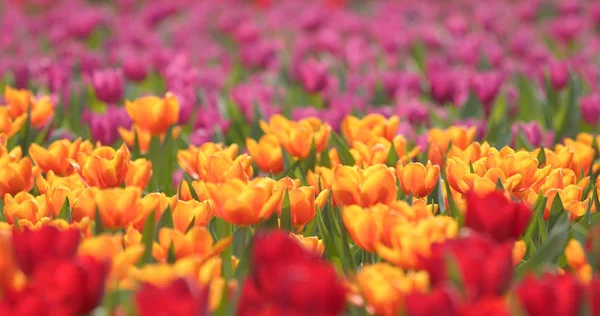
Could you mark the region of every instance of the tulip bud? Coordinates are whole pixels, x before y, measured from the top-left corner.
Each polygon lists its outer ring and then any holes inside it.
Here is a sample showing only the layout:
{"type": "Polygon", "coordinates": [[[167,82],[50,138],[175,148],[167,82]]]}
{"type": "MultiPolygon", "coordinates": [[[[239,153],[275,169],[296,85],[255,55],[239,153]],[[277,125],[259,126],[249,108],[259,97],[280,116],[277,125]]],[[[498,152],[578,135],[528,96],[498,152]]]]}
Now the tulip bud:
{"type": "Polygon", "coordinates": [[[314,59],[310,59],[300,65],[299,73],[301,82],[305,90],[310,93],[320,92],[326,89],[328,82],[328,68],[326,64],[318,61],[314,59]]]}
{"type": "Polygon", "coordinates": [[[550,65],[550,77],[552,85],[555,90],[561,90],[567,86],[569,78],[569,71],[567,65],[563,60],[559,62],[555,62],[550,65]]]}
{"type": "Polygon", "coordinates": [[[96,97],[99,101],[111,104],[116,104],[122,100],[124,93],[125,84],[122,72],[121,70],[107,69],[102,70],[98,70],[93,73],[91,81],[95,92],[96,97]]]}
{"type": "Polygon", "coordinates": [[[136,82],[142,82],[146,77],[148,73],[148,63],[149,62],[138,56],[128,56],[123,62],[123,72],[126,78],[131,81],[136,82]]]}
{"type": "Polygon", "coordinates": [[[580,103],[582,115],[583,120],[588,124],[592,125],[596,125],[600,118],[600,93],[596,92],[583,97],[582,96],[580,103]]]}

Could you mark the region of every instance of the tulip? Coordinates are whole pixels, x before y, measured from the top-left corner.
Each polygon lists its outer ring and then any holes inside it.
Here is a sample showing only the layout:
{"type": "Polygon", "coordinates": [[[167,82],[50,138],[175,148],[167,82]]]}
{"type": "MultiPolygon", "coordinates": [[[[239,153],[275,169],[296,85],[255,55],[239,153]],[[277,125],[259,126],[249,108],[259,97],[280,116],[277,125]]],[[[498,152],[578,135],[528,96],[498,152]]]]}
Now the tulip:
{"type": "Polygon", "coordinates": [[[56,260],[70,259],[75,256],[80,240],[81,235],[79,231],[72,229],[61,231],[54,227],[46,226],[39,230],[33,231],[25,227],[23,231],[13,230],[13,246],[15,250],[15,256],[21,270],[27,275],[31,275],[37,270],[45,270],[47,268],[37,269],[39,267],[44,267],[44,264],[56,260]]]}
{"type": "MultiPolygon", "coordinates": [[[[289,197],[290,207],[290,213],[293,225],[302,227],[311,221],[316,214],[315,195],[316,195],[315,188],[311,186],[301,186],[299,180],[292,180],[290,177],[286,177],[278,181],[274,190],[282,192],[282,196],[286,191],[289,197]]],[[[281,216],[283,200],[283,198],[278,205],[277,213],[281,216]]],[[[325,201],[321,196],[320,200],[322,204],[317,207],[322,207],[325,201]]],[[[323,191],[320,195],[324,196],[328,191],[323,191]]]]}
{"type": "Polygon", "coordinates": [[[127,187],[125,188],[117,188],[98,190],[94,196],[94,200],[100,214],[103,226],[109,228],[123,228],[136,221],[156,208],[158,201],[153,201],[150,203],[143,203],[141,190],[137,187],[127,187]]]}
{"type": "Polygon", "coordinates": [[[393,116],[388,119],[379,114],[370,114],[361,119],[353,116],[347,116],[342,122],[341,131],[348,144],[352,144],[356,141],[359,141],[363,143],[367,143],[374,137],[382,137],[390,141],[392,141],[396,135],[399,123],[399,119],[397,116],[393,116]]]}
{"type": "Polygon", "coordinates": [[[116,104],[120,102],[124,95],[125,83],[122,70],[108,69],[94,71],[91,78],[91,82],[97,99],[102,102],[112,104],[116,104]]]}
{"type": "MultiPolygon", "coordinates": [[[[152,136],[149,132],[142,129],[138,126],[134,124],[130,130],[120,127],[117,129],[119,134],[126,144],[131,147],[138,146],[141,153],[145,154],[149,149],[152,138],[152,136]],[[135,142],[137,137],[137,143],[135,142]]],[[[181,131],[181,127],[176,127],[172,129],[172,134],[171,136],[173,140],[177,139],[181,131]]],[[[166,134],[164,134],[159,137],[161,144],[165,141],[166,134]]]]}
{"type": "Polygon", "coordinates": [[[313,59],[311,59],[299,65],[299,72],[300,80],[305,90],[309,93],[315,93],[320,92],[326,89],[328,85],[328,69],[327,64],[318,61],[313,59]]]}
{"type": "Polygon", "coordinates": [[[263,135],[258,142],[250,138],[245,139],[249,154],[261,170],[275,174],[277,174],[283,170],[283,157],[281,147],[276,137],[272,135],[263,135]]]}
{"type": "Polygon", "coordinates": [[[502,295],[509,285],[513,270],[512,253],[513,243],[508,243],[497,245],[485,236],[475,235],[435,244],[431,248],[431,255],[427,258],[422,259],[420,263],[429,274],[432,285],[436,286],[442,284],[448,280],[447,269],[439,269],[446,266],[448,258],[453,258],[461,275],[468,299],[475,299],[489,295],[502,295]]]}
{"type": "Polygon", "coordinates": [[[118,150],[108,147],[98,147],[90,154],[83,153],[81,152],[77,154],[75,168],[86,183],[90,186],[96,186],[100,188],[109,188],[119,186],[126,178],[130,161],[130,153],[127,147],[123,144],[118,150]]]}
{"type": "Polygon", "coordinates": [[[203,226],[207,226],[212,216],[212,204],[208,201],[202,201],[192,200],[188,201],[176,200],[172,209],[172,215],[175,229],[181,232],[186,232],[193,219],[194,221],[194,226],[198,227],[203,226]]]}
{"type": "Polygon", "coordinates": [[[396,201],[388,205],[380,204],[367,208],[363,208],[357,205],[353,205],[344,207],[342,213],[343,222],[351,237],[361,249],[371,252],[375,252],[377,244],[382,243],[388,243],[390,232],[396,224],[408,221],[416,222],[425,218],[434,216],[426,207],[416,206],[411,207],[405,201],[396,201]]]}
{"type": "Polygon", "coordinates": [[[65,186],[60,185],[49,189],[45,195],[46,200],[46,204],[50,212],[54,217],[58,217],[67,199],[69,203],[69,212],[76,199],[82,191],[82,189],[77,189],[73,191],[69,188],[65,186]]]}
{"type": "Polygon", "coordinates": [[[433,164],[443,166],[444,164],[444,158],[449,144],[452,143],[452,148],[456,147],[463,150],[467,148],[473,141],[476,133],[476,127],[465,128],[460,126],[452,126],[446,130],[431,128],[428,132],[427,138],[429,145],[429,152],[428,159],[432,161],[433,164]]]}
{"type": "Polygon", "coordinates": [[[5,107],[0,107],[0,133],[4,133],[9,138],[13,136],[20,131],[23,126],[26,122],[26,116],[20,116],[13,120],[10,115],[8,109],[5,107]]]}
{"type": "Polygon", "coordinates": [[[357,281],[366,301],[369,310],[372,310],[371,314],[382,315],[397,315],[403,310],[406,294],[413,292],[426,293],[429,283],[427,272],[422,271],[414,273],[404,273],[402,269],[390,265],[386,263],[378,263],[370,266],[366,266],[357,274],[357,281]]]}
{"type": "Polygon", "coordinates": [[[584,293],[584,288],[582,284],[576,280],[573,276],[568,274],[560,276],[545,274],[543,278],[537,279],[532,276],[527,276],[523,281],[515,290],[516,298],[521,305],[523,309],[527,314],[532,316],[551,315],[572,315],[577,314],[581,305],[584,293]]]}
{"type": "Polygon", "coordinates": [[[127,173],[125,179],[125,184],[128,186],[136,186],[143,190],[149,182],[152,175],[152,162],[142,158],[133,161],[129,164],[127,173]]]}
{"type": "Polygon", "coordinates": [[[334,176],[333,170],[320,166],[316,166],[314,172],[311,170],[308,171],[307,178],[308,184],[316,188],[321,190],[330,189],[332,185],[334,176]]]}
{"type": "Polygon", "coordinates": [[[258,178],[245,182],[235,178],[220,184],[210,183],[206,183],[207,193],[214,202],[215,206],[216,215],[228,222],[237,225],[247,226],[258,223],[269,218],[276,210],[278,204],[283,196],[283,192],[279,191],[273,191],[275,184],[274,180],[267,178],[258,178]]]}
{"type": "Polygon", "coordinates": [[[148,69],[147,62],[143,59],[139,58],[139,56],[129,56],[124,59],[122,66],[123,72],[126,78],[131,81],[138,83],[144,81],[148,73],[148,69]]]}
{"type": "Polygon", "coordinates": [[[92,113],[83,113],[87,116],[86,120],[90,127],[91,134],[93,139],[105,145],[112,145],[119,138],[118,127],[129,128],[131,125],[131,120],[126,113],[125,109],[109,105],[103,114],[92,113]]]}
{"type": "Polygon", "coordinates": [[[407,295],[405,301],[405,311],[406,315],[415,316],[426,316],[445,315],[443,314],[452,315],[458,314],[458,308],[454,293],[447,289],[442,287],[437,287],[428,293],[423,293],[419,291],[414,291],[407,295]]]}
{"type": "Polygon", "coordinates": [[[13,283],[17,276],[18,269],[12,244],[11,233],[7,231],[0,231],[0,289],[6,289],[14,285],[13,283]]]}
{"type": "Polygon", "coordinates": [[[238,309],[239,315],[253,315],[270,307],[277,314],[288,314],[293,312],[305,314],[336,315],[343,311],[345,303],[345,290],[341,284],[335,271],[331,265],[306,250],[285,233],[279,232],[256,234],[251,257],[251,276],[246,279],[238,309]],[[310,284],[311,291],[304,290],[310,284]]]}
{"type": "MultiPolygon", "coordinates": [[[[191,186],[197,195],[200,201],[205,201],[210,199],[207,189],[206,182],[202,181],[192,181],[191,186]]],[[[179,199],[185,201],[189,201],[193,199],[190,190],[190,184],[185,180],[180,183],[178,191],[178,195],[179,199]]]]}
{"type": "Polygon", "coordinates": [[[333,201],[339,205],[348,205],[357,204],[365,207],[374,205],[378,203],[388,204],[396,199],[396,192],[397,190],[395,178],[392,170],[382,164],[378,164],[367,168],[363,170],[355,167],[345,166],[337,166],[334,170],[334,177],[332,185],[333,201]]]}
{"type": "Polygon", "coordinates": [[[179,165],[189,174],[194,178],[212,182],[221,182],[228,178],[238,178],[246,181],[253,173],[251,164],[252,158],[245,154],[237,156],[238,149],[237,145],[231,145],[225,149],[221,144],[207,143],[199,147],[191,146],[186,150],[182,150],[178,151],[177,158],[179,165]]]}
{"type": "Polygon", "coordinates": [[[19,121],[24,120],[19,118],[30,113],[31,117],[30,119],[32,127],[41,128],[51,119],[54,114],[54,109],[49,97],[34,98],[28,90],[15,90],[9,87],[6,87],[5,92],[5,100],[7,103],[8,112],[14,121],[19,121]]]}
{"type": "Polygon", "coordinates": [[[565,257],[568,265],[577,275],[580,281],[588,285],[592,278],[592,267],[588,262],[586,256],[583,245],[578,241],[574,239],[570,239],[564,251],[565,257]]]}
{"type": "Polygon", "coordinates": [[[472,191],[467,194],[467,208],[465,222],[465,226],[481,233],[488,234],[498,242],[502,242],[512,240],[516,240],[527,228],[533,212],[525,204],[512,202],[502,192],[495,192],[482,196],[472,191]]]}
{"type": "Polygon", "coordinates": [[[271,134],[275,136],[286,151],[295,158],[305,158],[309,155],[312,142],[314,141],[316,152],[319,153],[326,149],[331,131],[331,126],[321,122],[319,119],[312,117],[301,120],[297,122],[291,121],[280,115],[273,115],[269,120],[268,124],[262,120],[260,123],[261,129],[267,134],[271,134]]]}
{"type": "Polygon", "coordinates": [[[568,83],[569,77],[569,70],[566,63],[564,61],[560,62],[555,62],[550,65],[550,78],[552,86],[555,90],[559,91],[565,88],[568,83]]]}
{"type": "Polygon", "coordinates": [[[155,258],[161,262],[166,261],[169,250],[172,244],[177,259],[181,259],[190,256],[196,256],[204,261],[210,256],[218,255],[222,251],[231,243],[231,239],[225,239],[213,247],[213,240],[210,233],[206,227],[194,227],[185,233],[174,229],[166,228],[162,228],[158,234],[158,248],[154,253],[155,258]]]}
{"type": "Polygon", "coordinates": [[[438,183],[440,170],[438,165],[432,165],[430,160],[424,167],[421,163],[410,163],[404,166],[401,160],[397,162],[396,169],[396,175],[401,187],[405,194],[412,194],[417,197],[424,197],[430,194],[438,183]]]}
{"type": "Polygon", "coordinates": [[[32,102],[33,97],[31,94],[31,92],[25,89],[14,89],[6,85],[4,93],[4,97],[10,116],[15,119],[27,112],[29,107],[32,102]]]}
{"type": "Polygon", "coordinates": [[[600,119],[600,93],[592,93],[588,95],[581,98],[580,102],[580,106],[583,120],[588,124],[592,125],[596,125],[600,119]]]}
{"type": "Polygon", "coordinates": [[[316,254],[320,256],[324,253],[324,245],[323,240],[320,239],[316,236],[312,236],[306,237],[302,235],[298,235],[291,233],[290,236],[294,238],[307,250],[316,254]]]}
{"type": "Polygon", "coordinates": [[[132,102],[126,101],[125,106],[129,115],[136,125],[137,125],[142,129],[148,131],[153,136],[158,136],[166,133],[170,126],[177,123],[179,116],[179,103],[173,94],[167,93],[163,99],[153,96],[148,96],[140,98],[132,102]]]}
{"type": "Polygon", "coordinates": [[[208,314],[208,293],[207,289],[200,289],[194,284],[183,278],[179,278],[162,287],[156,286],[149,283],[143,283],[135,295],[135,303],[137,311],[140,315],[204,315],[208,314]]]}
{"type": "Polygon", "coordinates": [[[29,221],[31,223],[36,223],[44,217],[49,217],[51,213],[47,206],[46,201],[43,195],[41,196],[35,197],[26,192],[19,192],[14,197],[10,194],[6,194],[4,197],[4,214],[9,224],[14,224],[16,219],[29,221]]]}
{"type": "Polygon", "coordinates": [[[0,163],[0,195],[12,194],[16,194],[22,191],[29,191],[33,186],[33,171],[31,161],[29,158],[24,158],[17,162],[0,163]]]}
{"type": "Polygon", "coordinates": [[[71,207],[72,211],[71,215],[74,222],[82,221],[86,217],[90,219],[95,218],[96,208],[96,204],[94,198],[99,189],[95,187],[88,187],[83,190],[75,200],[71,207]]]}
{"type": "Polygon", "coordinates": [[[73,142],[66,140],[59,140],[52,143],[47,149],[34,143],[30,146],[29,151],[30,155],[37,166],[41,168],[44,173],[51,171],[60,176],[69,175],[73,173],[73,167],[69,161],[70,159],[74,159],[79,151],[80,146],[82,142],[80,138],[73,142]]]}
{"type": "Polygon", "coordinates": [[[458,233],[458,224],[453,218],[445,216],[435,216],[433,217],[428,217],[416,222],[407,222],[397,221],[394,225],[390,225],[380,242],[375,244],[375,250],[381,257],[388,261],[406,269],[415,269],[419,267],[419,260],[423,257],[428,257],[432,250],[432,245],[456,237],[458,233]]]}

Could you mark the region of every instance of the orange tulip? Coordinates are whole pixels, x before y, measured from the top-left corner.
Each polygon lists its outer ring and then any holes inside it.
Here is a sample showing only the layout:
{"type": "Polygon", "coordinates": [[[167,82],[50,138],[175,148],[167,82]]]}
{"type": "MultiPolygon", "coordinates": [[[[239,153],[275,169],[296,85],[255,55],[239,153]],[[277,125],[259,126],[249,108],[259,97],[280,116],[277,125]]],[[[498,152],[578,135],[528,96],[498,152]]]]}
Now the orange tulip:
{"type": "Polygon", "coordinates": [[[316,152],[320,154],[327,146],[331,130],[330,126],[313,117],[306,118],[299,121],[291,121],[281,115],[272,115],[268,123],[261,121],[260,124],[262,130],[267,134],[274,135],[283,148],[291,155],[296,158],[303,158],[308,157],[311,145],[314,139],[316,152]]]}
{"type": "Polygon", "coordinates": [[[377,243],[376,250],[379,255],[386,260],[405,269],[416,269],[420,257],[426,257],[431,254],[431,244],[456,237],[458,233],[458,224],[453,218],[445,216],[434,216],[415,222],[400,223],[391,228],[389,238],[389,243],[377,243]]]}
{"type": "Polygon", "coordinates": [[[117,151],[110,147],[100,147],[95,149],[90,155],[81,152],[77,154],[75,167],[87,185],[102,188],[109,188],[116,187],[122,184],[126,177],[130,161],[130,152],[124,144],[117,151]]]}
{"type": "MultiPolygon", "coordinates": [[[[206,182],[202,181],[192,181],[191,184],[192,188],[198,196],[201,202],[210,199],[206,186],[206,182]]],[[[189,201],[193,199],[188,182],[184,180],[180,183],[178,190],[178,195],[179,199],[185,201],[189,201]]]]}
{"type": "MultiPolygon", "coordinates": [[[[278,181],[274,190],[281,192],[282,196],[287,191],[290,203],[290,213],[293,226],[303,226],[310,222],[316,214],[315,196],[316,192],[314,186],[301,186],[299,180],[292,180],[289,176],[278,181]]],[[[277,211],[280,215],[282,211],[283,198],[280,202],[277,211]]],[[[324,191],[320,194],[327,194],[327,191],[324,191]]]]}
{"type": "Polygon", "coordinates": [[[14,252],[11,239],[11,235],[9,231],[0,230],[0,289],[5,289],[13,287],[14,283],[13,282],[17,276],[19,271],[14,252]]]}
{"type": "Polygon", "coordinates": [[[582,282],[588,284],[592,277],[592,269],[590,265],[587,260],[584,249],[580,242],[574,239],[570,239],[566,247],[564,252],[568,266],[574,271],[582,282]]]}
{"type": "Polygon", "coordinates": [[[381,203],[387,204],[395,200],[397,190],[395,178],[392,170],[383,164],[377,164],[369,167],[363,170],[356,167],[344,166],[336,166],[334,170],[334,177],[332,185],[332,190],[334,202],[339,205],[350,205],[355,204],[366,207],[381,203]]]}
{"type": "Polygon", "coordinates": [[[34,178],[32,164],[30,159],[26,157],[17,162],[9,162],[9,159],[5,158],[0,160],[0,195],[3,196],[7,194],[11,194],[13,195],[23,191],[28,192],[33,186],[34,178]]]}
{"type": "Polygon", "coordinates": [[[143,190],[149,182],[152,175],[152,162],[142,158],[133,161],[129,164],[127,173],[125,179],[125,184],[128,186],[136,186],[143,190]]]}
{"type": "Polygon", "coordinates": [[[71,209],[77,198],[81,193],[83,189],[77,189],[74,191],[65,186],[57,186],[47,191],[45,195],[47,205],[51,213],[54,217],[58,217],[67,198],[69,202],[69,208],[71,209]]]}
{"type": "Polygon", "coordinates": [[[25,117],[30,110],[31,116],[31,125],[35,127],[43,127],[54,114],[54,109],[49,97],[45,96],[38,99],[34,98],[28,90],[19,90],[6,87],[4,95],[7,103],[7,108],[11,117],[16,119],[25,115],[25,117]]]}
{"type": "Polygon", "coordinates": [[[307,176],[307,180],[309,184],[319,190],[331,189],[334,177],[333,170],[325,167],[315,166],[315,171],[309,170],[307,176]]]}
{"type": "MultiPolygon", "coordinates": [[[[148,151],[153,135],[149,132],[134,124],[130,130],[120,127],[119,126],[118,131],[121,137],[128,146],[132,147],[136,146],[135,142],[137,136],[137,145],[141,153],[145,153],[148,151]]],[[[181,131],[181,127],[175,127],[172,131],[172,139],[177,139],[181,131]]],[[[167,133],[160,135],[160,142],[163,144],[167,133]]]]}
{"type": "Polygon", "coordinates": [[[69,160],[75,159],[76,154],[79,152],[79,147],[82,142],[80,138],[72,142],[64,139],[53,142],[47,149],[36,144],[32,144],[29,149],[30,155],[35,163],[45,173],[52,171],[56,174],[61,176],[65,175],[69,175],[73,173],[73,167],[69,160]]]}
{"type": "Polygon", "coordinates": [[[186,151],[178,151],[178,164],[189,174],[195,179],[201,179],[206,181],[219,183],[232,178],[238,178],[245,181],[253,174],[252,164],[252,158],[245,154],[232,158],[232,151],[237,152],[237,147],[230,149],[217,151],[213,152],[211,147],[206,153],[202,150],[191,147],[186,151]]]}
{"type": "Polygon", "coordinates": [[[173,197],[169,198],[163,193],[159,192],[151,192],[153,193],[146,194],[141,200],[143,206],[142,209],[143,211],[134,223],[133,222],[133,227],[139,230],[143,230],[147,217],[154,211],[155,213],[155,224],[157,224],[165,210],[170,206],[172,211],[172,206],[177,197],[173,197]]]}
{"type": "Polygon", "coordinates": [[[434,216],[425,204],[409,206],[405,201],[395,201],[389,205],[379,204],[366,208],[355,205],[347,206],[343,208],[342,215],[343,222],[351,237],[359,247],[370,252],[375,252],[375,248],[378,243],[382,243],[389,244],[389,237],[391,229],[397,224],[407,222],[415,222],[434,216]]]}
{"type": "Polygon", "coordinates": [[[175,251],[175,258],[180,259],[191,256],[195,256],[204,261],[210,257],[220,254],[231,242],[231,238],[226,239],[213,245],[213,239],[207,228],[203,227],[193,227],[187,232],[182,232],[176,229],[162,228],[158,234],[158,247],[153,253],[157,261],[162,262],[166,261],[169,249],[172,243],[175,251]]]}
{"type": "Polygon", "coordinates": [[[402,269],[393,266],[386,263],[377,263],[377,264],[366,266],[358,273],[356,278],[359,286],[366,300],[367,309],[371,314],[391,316],[401,314],[404,307],[405,297],[412,292],[418,292],[425,293],[429,287],[429,277],[427,272],[423,271],[411,273],[404,273],[402,269]]]}
{"type": "Polygon", "coordinates": [[[13,136],[20,131],[26,122],[26,116],[21,116],[13,120],[10,115],[8,109],[5,107],[0,107],[0,133],[3,133],[9,138],[13,136]]]}
{"type": "Polygon", "coordinates": [[[524,241],[522,240],[518,240],[520,241],[516,241],[512,251],[513,264],[516,266],[522,262],[524,257],[526,253],[526,245],[524,241]]]}
{"type": "Polygon", "coordinates": [[[209,195],[215,204],[216,215],[228,222],[237,225],[246,226],[258,223],[270,217],[276,209],[283,195],[281,191],[273,190],[275,184],[274,180],[267,178],[256,178],[246,183],[238,179],[232,179],[221,184],[206,183],[207,190],[209,195]]]}
{"type": "Polygon", "coordinates": [[[172,215],[175,229],[181,232],[186,232],[193,219],[194,221],[194,226],[198,227],[203,226],[207,226],[212,216],[212,204],[208,201],[203,201],[201,202],[196,200],[184,201],[175,199],[172,208],[172,215]]]}
{"type": "Polygon", "coordinates": [[[99,190],[98,188],[94,187],[90,187],[83,190],[75,200],[71,207],[72,209],[72,213],[71,215],[74,222],[78,222],[83,220],[85,218],[94,219],[96,210],[95,196],[99,190]]]}
{"type": "Polygon", "coordinates": [[[417,156],[421,149],[421,146],[415,146],[411,151],[407,151],[407,141],[405,137],[401,135],[397,135],[393,138],[392,143],[399,158],[403,163],[407,163],[417,156]]]}
{"type": "Polygon", "coordinates": [[[35,197],[26,192],[20,192],[13,197],[10,193],[4,196],[4,214],[6,219],[9,224],[14,224],[16,218],[18,218],[20,223],[23,219],[24,220],[34,224],[41,220],[42,218],[51,216],[50,215],[44,195],[35,197]]]}
{"type": "Polygon", "coordinates": [[[224,152],[230,160],[234,160],[238,155],[239,147],[235,144],[233,144],[228,147],[224,147],[224,144],[208,142],[198,147],[190,145],[188,149],[178,151],[177,156],[178,163],[182,169],[191,175],[199,175],[199,160],[203,159],[219,152],[224,152]]]}
{"type": "Polygon", "coordinates": [[[302,235],[298,235],[291,233],[290,236],[291,236],[300,242],[301,245],[306,249],[320,256],[324,253],[324,246],[323,241],[316,236],[312,236],[306,237],[302,235]]]}
{"type": "Polygon", "coordinates": [[[438,182],[440,170],[438,165],[432,165],[430,160],[424,167],[421,163],[410,163],[405,166],[403,165],[402,161],[398,161],[396,168],[396,174],[402,189],[404,193],[408,195],[412,192],[413,195],[417,197],[424,197],[430,194],[433,190],[438,182]]]}
{"type": "Polygon", "coordinates": [[[261,137],[258,143],[254,140],[250,138],[246,138],[246,144],[249,153],[253,160],[262,171],[269,172],[276,174],[283,170],[283,157],[281,147],[277,139],[278,138],[273,135],[268,134],[261,137]]]}
{"type": "Polygon", "coordinates": [[[142,193],[140,189],[136,187],[127,187],[125,188],[117,188],[98,190],[95,195],[94,198],[104,226],[108,228],[124,228],[144,215],[149,213],[157,207],[157,200],[147,204],[143,203],[141,195],[142,193]]]}
{"type": "Polygon", "coordinates": [[[456,147],[463,150],[467,148],[474,140],[476,133],[475,127],[467,128],[460,126],[452,126],[446,130],[444,130],[433,128],[428,131],[429,154],[428,159],[432,161],[433,164],[439,165],[443,165],[446,152],[450,143],[452,143],[452,148],[456,147]]]}
{"type": "Polygon", "coordinates": [[[177,99],[172,93],[167,93],[163,99],[153,96],[142,97],[132,102],[126,101],[125,105],[127,112],[136,125],[142,129],[149,132],[154,136],[165,134],[170,126],[176,124],[179,118],[179,111],[180,107],[177,99]]]}
{"type": "Polygon", "coordinates": [[[361,119],[351,115],[346,117],[342,122],[341,128],[342,134],[348,143],[348,144],[352,144],[356,141],[367,143],[374,137],[382,137],[389,141],[391,141],[396,136],[400,119],[396,116],[393,116],[387,119],[381,114],[369,114],[361,119]]]}

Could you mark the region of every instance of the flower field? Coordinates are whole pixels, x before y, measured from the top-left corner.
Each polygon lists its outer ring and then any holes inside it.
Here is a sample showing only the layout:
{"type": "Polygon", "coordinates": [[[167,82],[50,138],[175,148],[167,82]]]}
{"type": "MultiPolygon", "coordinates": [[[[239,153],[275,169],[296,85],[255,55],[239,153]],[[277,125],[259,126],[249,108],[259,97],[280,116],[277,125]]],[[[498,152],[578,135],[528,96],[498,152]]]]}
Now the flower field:
{"type": "Polygon", "coordinates": [[[5,0],[0,6],[0,315],[217,315],[288,315],[525,316],[600,315],[600,2],[590,0],[382,1],[320,0],[112,0],[5,0]]]}

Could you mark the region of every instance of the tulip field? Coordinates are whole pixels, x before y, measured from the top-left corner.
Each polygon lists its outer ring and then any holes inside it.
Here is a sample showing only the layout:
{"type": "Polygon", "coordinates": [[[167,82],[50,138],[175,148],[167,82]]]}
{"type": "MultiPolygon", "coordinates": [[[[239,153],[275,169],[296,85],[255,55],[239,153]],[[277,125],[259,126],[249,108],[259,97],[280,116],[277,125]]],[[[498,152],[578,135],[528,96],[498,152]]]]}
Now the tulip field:
{"type": "Polygon", "coordinates": [[[600,1],[590,0],[169,0],[0,0],[0,315],[101,316],[276,315],[537,316],[600,316],[600,1]]]}

